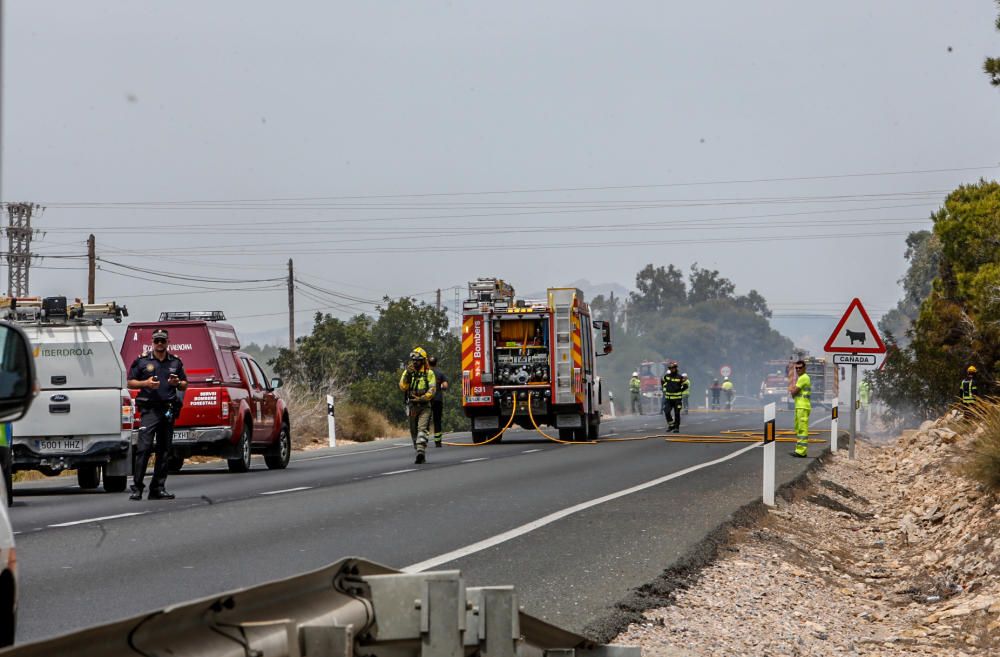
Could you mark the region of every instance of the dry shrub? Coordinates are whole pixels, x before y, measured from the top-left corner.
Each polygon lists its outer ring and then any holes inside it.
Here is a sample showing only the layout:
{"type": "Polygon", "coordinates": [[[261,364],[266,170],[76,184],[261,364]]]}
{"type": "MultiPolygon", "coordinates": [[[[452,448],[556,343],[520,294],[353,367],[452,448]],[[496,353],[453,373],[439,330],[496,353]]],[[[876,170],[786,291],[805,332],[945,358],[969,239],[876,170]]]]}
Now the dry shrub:
{"type": "MultiPolygon", "coordinates": [[[[315,393],[298,384],[289,384],[280,389],[281,396],[285,401],[289,413],[292,430],[293,447],[299,449],[316,444],[326,444],[328,437],[328,428],[326,394],[315,393]]],[[[407,435],[409,430],[394,425],[383,415],[371,407],[337,400],[335,408],[337,439],[359,442],[367,442],[377,438],[407,435]]],[[[333,387],[335,399],[342,399],[343,395],[333,387]]]]}
{"type": "Polygon", "coordinates": [[[966,430],[974,436],[969,452],[961,465],[961,469],[964,475],[981,483],[993,492],[1000,492],[1000,402],[996,399],[980,399],[972,408],[965,411],[967,425],[966,430]]]}

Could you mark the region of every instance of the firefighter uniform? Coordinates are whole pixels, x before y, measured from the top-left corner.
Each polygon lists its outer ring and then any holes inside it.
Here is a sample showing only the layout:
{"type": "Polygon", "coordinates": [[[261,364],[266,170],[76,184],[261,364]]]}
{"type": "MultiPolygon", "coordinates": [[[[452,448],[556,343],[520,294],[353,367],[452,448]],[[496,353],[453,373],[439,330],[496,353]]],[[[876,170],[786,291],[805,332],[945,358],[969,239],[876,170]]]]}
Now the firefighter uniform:
{"type": "Polygon", "coordinates": [[[679,433],[684,390],[689,387],[688,382],[678,374],[676,366],[671,366],[667,373],[663,376],[661,383],[664,400],[664,412],[668,431],[679,433]]]}
{"type": "Polygon", "coordinates": [[[634,372],[629,382],[629,386],[631,405],[631,410],[632,414],[641,414],[641,381],[636,372],[634,372]]]}
{"type": "Polygon", "coordinates": [[[686,385],[684,388],[682,395],[682,408],[684,414],[688,414],[689,410],[690,394],[690,383],[686,373],[682,373],[681,377],[684,381],[686,385]]]}
{"type": "Polygon", "coordinates": [[[799,391],[794,395],[795,405],[794,411],[795,415],[794,421],[796,436],[795,456],[804,457],[808,456],[809,426],[809,418],[811,411],[811,380],[805,369],[798,377],[795,384],[799,391]]]}
{"type": "Polygon", "coordinates": [[[726,377],[724,381],[721,386],[722,391],[725,393],[726,401],[726,409],[732,409],[733,396],[733,392],[734,388],[733,383],[726,377]]]}
{"type": "MultiPolygon", "coordinates": [[[[141,416],[133,462],[133,483],[131,487],[132,499],[140,499],[144,486],[143,481],[151,456],[156,455],[149,495],[152,499],[173,497],[164,489],[168,471],[168,458],[172,444],[174,424],[183,402],[183,391],[178,395],[178,389],[169,383],[170,376],[175,375],[179,381],[188,381],[181,359],[167,351],[162,361],[152,353],[137,357],[130,367],[128,380],[143,381],[156,377],[160,383],[157,388],[142,388],[136,397],[136,404],[141,416]]],[[[154,333],[154,340],[161,339],[158,331],[154,333]]]]}
{"type": "Polygon", "coordinates": [[[974,366],[969,366],[967,370],[967,377],[961,382],[960,389],[961,400],[964,405],[973,405],[978,395],[978,388],[975,379],[977,371],[974,366]]]}
{"type": "Polygon", "coordinates": [[[436,383],[436,390],[433,398],[431,402],[431,406],[433,422],[433,438],[435,447],[442,447],[443,431],[442,427],[444,390],[448,387],[448,380],[445,374],[439,369],[435,367],[430,367],[436,383]]]}
{"type": "Polygon", "coordinates": [[[419,346],[410,355],[410,363],[403,373],[399,382],[399,387],[406,395],[411,440],[417,453],[415,463],[425,463],[425,452],[431,427],[432,415],[431,403],[436,391],[436,380],[433,370],[426,365],[426,354],[419,346]]]}

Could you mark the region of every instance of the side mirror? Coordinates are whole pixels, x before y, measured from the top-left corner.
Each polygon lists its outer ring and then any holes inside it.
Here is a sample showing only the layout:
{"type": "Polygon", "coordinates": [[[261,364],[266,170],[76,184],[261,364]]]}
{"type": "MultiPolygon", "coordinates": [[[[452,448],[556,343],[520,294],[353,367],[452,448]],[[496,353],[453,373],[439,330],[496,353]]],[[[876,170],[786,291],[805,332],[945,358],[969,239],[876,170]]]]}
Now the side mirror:
{"type": "Polygon", "coordinates": [[[279,377],[273,377],[270,383],[272,389],[278,389],[282,387],[283,383],[282,379],[279,377]]]}
{"type": "Polygon", "coordinates": [[[613,349],[610,324],[608,321],[603,321],[595,320],[592,322],[593,328],[601,330],[601,337],[603,345],[603,352],[597,352],[597,356],[607,355],[611,353],[613,349]]]}
{"type": "Polygon", "coordinates": [[[12,422],[24,417],[37,393],[36,386],[34,358],[29,340],[21,328],[8,322],[0,322],[0,422],[12,422]]]}

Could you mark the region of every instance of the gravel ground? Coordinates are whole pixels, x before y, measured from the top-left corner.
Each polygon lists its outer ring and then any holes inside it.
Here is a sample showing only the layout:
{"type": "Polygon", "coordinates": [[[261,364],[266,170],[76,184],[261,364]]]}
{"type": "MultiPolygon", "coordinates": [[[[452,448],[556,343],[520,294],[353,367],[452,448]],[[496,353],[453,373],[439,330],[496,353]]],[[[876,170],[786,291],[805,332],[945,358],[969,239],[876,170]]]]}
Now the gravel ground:
{"type": "Polygon", "coordinates": [[[786,655],[1000,655],[1000,503],[953,468],[975,436],[958,433],[955,414],[889,441],[860,441],[853,462],[844,450],[827,456],[804,485],[750,526],[732,528],[716,560],[670,592],[667,606],[647,610],[612,642],[640,646],[647,656],[786,655]]]}

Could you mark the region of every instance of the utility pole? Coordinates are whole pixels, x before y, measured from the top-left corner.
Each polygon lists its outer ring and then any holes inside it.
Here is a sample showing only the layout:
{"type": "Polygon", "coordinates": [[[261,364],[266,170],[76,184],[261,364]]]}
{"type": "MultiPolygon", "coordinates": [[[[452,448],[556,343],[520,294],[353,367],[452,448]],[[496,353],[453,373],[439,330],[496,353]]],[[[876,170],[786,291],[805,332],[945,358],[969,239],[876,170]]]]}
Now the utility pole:
{"type": "Polygon", "coordinates": [[[436,292],[436,308],[437,312],[441,312],[441,290],[439,287],[436,292]]]}
{"type": "Polygon", "coordinates": [[[90,234],[87,242],[88,248],[88,304],[95,304],[96,253],[95,248],[95,236],[90,234]]]}
{"type": "Polygon", "coordinates": [[[288,285],[289,339],[289,351],[294,353],[295,349],[294,307],[294,280],[293,261],[290,257],[288,261],[288,285]]]}
{"type": "Polygon", "coordinates": [[[31,220],[35,212],[42,210],[41,206],[31,203],[8,203],[7,208],[10,223],[7,228],[8,242],[8,295],[15,297],[27,296],[29,291],[29,271],[31,258],[30,247],[32,235],[31,220]]]}

